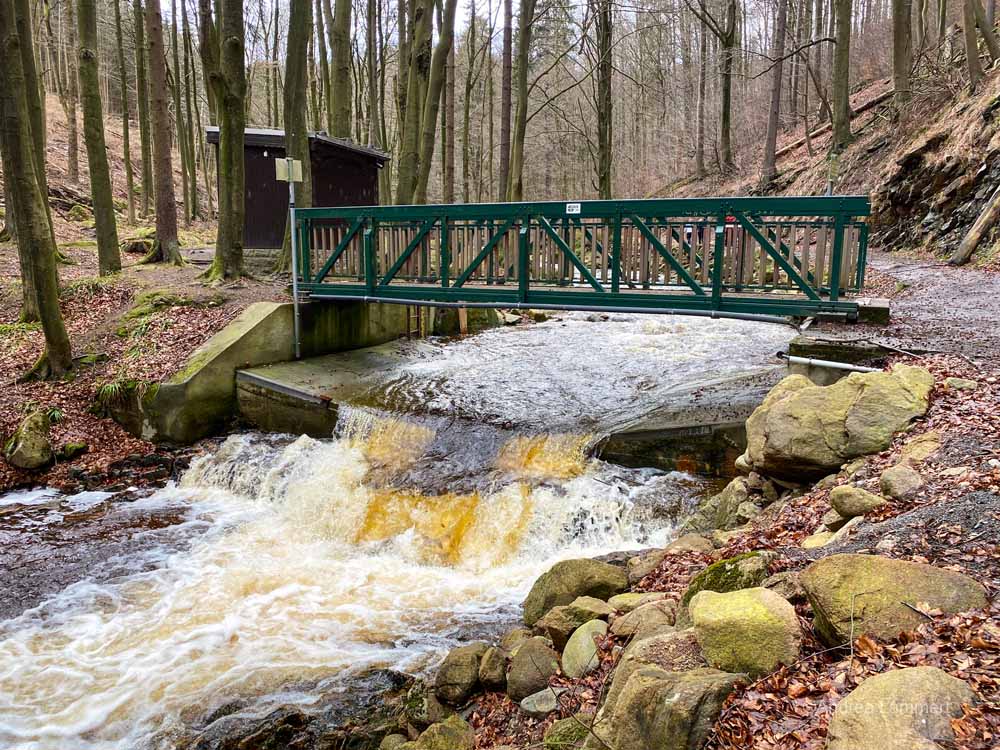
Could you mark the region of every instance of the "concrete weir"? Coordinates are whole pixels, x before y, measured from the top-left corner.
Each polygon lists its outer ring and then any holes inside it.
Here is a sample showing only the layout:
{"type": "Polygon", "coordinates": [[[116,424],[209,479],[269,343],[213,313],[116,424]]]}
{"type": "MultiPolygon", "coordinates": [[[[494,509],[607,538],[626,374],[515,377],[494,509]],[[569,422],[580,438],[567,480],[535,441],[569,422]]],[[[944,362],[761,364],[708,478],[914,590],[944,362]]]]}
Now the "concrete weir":
{"type": "MultiPolygon", "coordinates": [[[[136,435],[152,441],[184,444],[217,433],[237,412],[235,377],[237,369],[294,359],[294,347],[291,335],[293,311],[291,303],[259,302],[251,305],[236,319],[195,351],[180,370],[164,382],[130,392],[111,407],[114,418],[136,435]]],[[[405,306],[348,303],[305,304],[301,306],[301,341],[303,354],[308,357],[372,346],[396,339],[407,332],[409,323],[405,306]]]]}

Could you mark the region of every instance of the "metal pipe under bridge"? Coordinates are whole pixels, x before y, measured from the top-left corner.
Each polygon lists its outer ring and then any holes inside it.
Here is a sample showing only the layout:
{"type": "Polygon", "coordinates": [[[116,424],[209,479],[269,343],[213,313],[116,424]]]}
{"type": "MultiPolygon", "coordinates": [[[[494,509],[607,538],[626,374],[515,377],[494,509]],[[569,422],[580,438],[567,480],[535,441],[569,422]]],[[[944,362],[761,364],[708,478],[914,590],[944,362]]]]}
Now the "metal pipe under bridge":
{"type": "Polygon", "coordinates": [[[870,203],[866,196],[829,196],[821,197],[769,197],[310,208],[296,210],[298,288],[309,298],[474,307],[526,307],[672,313],[725,317],[837,315],[855,321],[859,305],[848,297],[863,288],[867,252],[870,203]]]}

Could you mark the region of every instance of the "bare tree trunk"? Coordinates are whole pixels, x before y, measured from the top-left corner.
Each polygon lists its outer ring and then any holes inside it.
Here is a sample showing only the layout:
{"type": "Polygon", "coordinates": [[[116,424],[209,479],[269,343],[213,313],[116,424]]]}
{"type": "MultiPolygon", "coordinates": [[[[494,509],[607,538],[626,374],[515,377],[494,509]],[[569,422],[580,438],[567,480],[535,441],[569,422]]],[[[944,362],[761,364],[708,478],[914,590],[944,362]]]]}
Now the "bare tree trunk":
{"type": "Polygon", "coordinates": [[[501,121],[499,167],[498,183],[497,188],[499,201],[508,200],[508,189],[510,165],[511,146],[512,46],[512,0],[503,0],[504,6],[504,20],[502,62],[501,95],[500,120],[501,121]]]}
{"type": "MultiPolygon", "coordinates": [[[[598,157],[598,190],[600,199],[610,199],[612,195],[613,113],[613,103],[611,91],[612,65],[612,37],[613,37],[611,0],[598,0],[595,6],[597,46],[599,57],[597,67],[597,103],[598,157]]],[[[519,70],[519,112],[521,108],[520,74],[519,70]]],[[[524,133],[520,134],[522,154],[524,133]]],[[[526,64],[528,56],[519,54],[526,64]]],[[[523,188],[517,191],[523,195],[523,188]]]]}
{"type": "Polygon", "coordinates": [[[316,32],[317,54],[319,60],[321,83],[326,110],[326,117],[323,121],[326,127],[329,127],[332,107],[332,97],[330,71],[326,33],[322,8],[322,0],[315,0],[314,13],[313,13],[316,32]]]}
{"type": "Polygon", "coordinates": [[[67,50],[64,54],[66,70],[65,97],[63,106],[67,121],[67,180],[74,184],[79,183],[79,141],[77,115],[77,105],[79,93],[78,86],[78,75],[73,52],[77,49],[75,7],[72,0],[67,0],[65,7],[65,21],[67,28],[67,50]]]}
{"type": "Polygon", "coordinates": [[[695,169],[697,177],[702,177],[706,174],[705,165],[705,137],[706,115],[707,74],[708,58],[708,31],[704,23],[701,23],[699,59],[697,111],[696,116],[695,169]]]}
{"type": "Polygon", "coordinates": [[[975,14],[973,6],[976,0],[964,0],[963,7],[963,27],[968,71],[970,82],[970,89],[974,92],[983,76],[983,70],[979,55],[975,21],[975,14]]]}
{"type": "Polygon", "coordinates": [[[442,199],[444,203],[453,203],[455,199],[455,80],[456,73],[455,58],[455,46],[453,40],[448,57],[446,67],[445,111],[444,115],[445,127],[443,189],[442,199]]]}
{"type": "Polygon", "coordinates": [[[466,47],[467,54],[463,98],[462,147],[462,199],[464,203],[470,203],[470,142],[471,120],[471,98],[475,83],[475,77],[477,49],[476,9],[475,0],[471,0],[470,5],[466,47]]]}
{"type": "Polygon", "coordinates": [[[1000,220],[1000,187],[998,187],[988,201],[973,225],[949,259],[949,263],[953,265],[961,265],[967,262],[991,228],[1000,220]]]}
{"type": "Polygon", "coordinates": [[[412,0],[414,9],[412,24],[413,35],[408,45],[410,49],[410,60],[407,66],[408,78],[401,147],[398,168],[396,204],[408,204],[413,202],[417,184],[422,133],[423,99],[422,93],[426,90],[431,67],[431,15],[430,0],[412,0]]]}
{"type": "Polygon", "coordinates": [[[777,0],[778,6],[774,35],[772,55],[773,61],[771,95],[765,144],[765,152],[761,175],[761,189],[766,188],[772,181],[777,174],[775,153],[781,105],[781,84],[783,72],[783,61],[785,50],[785,42],[788,0],[777,0]]]}
{"type": "Polygon", "coordinates": [[[128,79],[125,58],[120,4],[122,0],[112,0],[114,9],[117,61],[120,73],[120,94],[122,105],[123,155],[127,193],[128,213],[128,221],[130,225],[134,225],[136,220],[136,211],[135,190],[133,168],[131,160],[130,125],[130,116],[128,94],[128,79]]]}
{"type": "Polygon", "coordinates": [[[723,171],[731,170],[735,166],[732,142],[732,86],[734,57],[737,41],[737,5],[736,0],[729,0],[727,7],[727,17],[724,35],[720,39],[722,60],[721,77],[722,98],[721,109],[720,138],[721,164],[723,171]]]}
{"type": "MultiPolygon", "coordinates": [[[[203,45],[213,42],[219,46],[214,50],[203,50],[202,57],[215,67],[206,70],[206,75],[214,89],[220,122],[218,159],[219,189],[219,216],[215,258],[205,276],[210,280],[230,280],[244,276],[245,166],[244,152],[246,83],[244,58],[245,48],[243,9],[242,3],[235,0],[221,0],[221,22],[217,28],[209,10],[202,10],[203,24],[208,31],[203,40],[203,45]]],[[[206,6],[209,0],[202,0],[206,6]]]]}
{"type": "Polygon", "coordinates": [[[145,37],[144,11],[140,0],[133,0],[133,18],[136,74],[137,106],[137,114],[139,123],[142,165],[142,216],[149,216],[152,210],[153,196],[152,143],[149,104],[149,91],[146,66],[147,55],[145,37]]]}
{"type": "MultiPolygon", "coordinates": [[[[977,25],[983,38],[992,62],[996,62],[1000,57],[1000,40],[998,40],[992,20],[989,20],[979,0],[971,0],[971,3],[977,25]]],[[[993,7],[993,0],[987,0],[988,7],[993,7]]]]}
{"type": "Polygon", "coordinates": [[[334,0],[333,18],[330,30],[332,62],[331,77],[331,99],[330,104],[333,114],[331,120],[331,135],[338,137],[351,137],[352,94],[351,79],[351,22],[352,4],[351,0],[334,0]]]}
{"type": "Polygon", "coordinates": [[[893,49],[892,53],[893,69],[894,101],[895,116],[898,117],[911,98],[910,84],[912,64],[912,0],[892,0],[893,49]]]}
{"type": "Polygon", "coordinates": [[[171,92],[173,100],[174,109],[175,139],[181,163],[182,197],[183,211],[185,226],[190,224],[189,172],[188,157],[185,140],[183,113],[181,103],[181,82],[177,0],[171,0],[171,45],[172,63],[171,92]]]}
{"type": "Polygon", "coordinates": [[[454,22],[457,5],[457,0],[446,0],[438,42],[434,49],[427,86],[422,117],[422,130],[418,163],[418,174],[413,199],[417,203],[427,203],[427,190],[436,139],[436,127],[444,84],[445,68],[454,39],[454,22]]]}
{"type": "Polygon", "coordinates": [[[147,3],[145,10],[149,70],[150,102],[156,218],[156,247],[148,259],[179,265],[184,264],[179,249],[170,137],[170,120],[168,103],[169,87],[167,79],[166,56],[162,20],[159,3],[151,0],[147,3]]]}
{"type": "Polygon", "coordinates": [[[97,9],[96,0],[79,0],[78,7],[79,35],[79,75],[84,123],[85,146],[87,150],[91,192],[95,222],[100,276],[109,275],[121,271],[121,262],[109,167],[107,158],[99,77],[97,19],[97,9]]]}
{"type": "Polygon", "coordinates": [[[194,64],[192,58],[190,31],[187,13],[187,4],[182,0],[182,7],[181,11],[183,28],[184,64],[184,92],[186,115],[186,144],[188,151],[188,162],[190,173],[190,218],[197,218],[200,213],[198,190],[196,144],[201,127],[200,116],[196,121],[193,114],[193,101],[196,97],[196,86],[194,72],[194,64]],[[198,131],[194,130],[197,124],[198,131]]]}
{"type": "Polygon", "coordinates": [[[71,346],[59,306],[55,242],[46,207],[48,202],[36,169],[36,158],[29,99],[38,96],[38,89],[29,92],[22,56],[33,58],[30,17],[16,12],[13,0],[0,0],[0,131],[0,138],[5,178],[9,173],[11,200],[22,268],[22,282],[32,285],[46,344],[45,356],[32,371],[38,374],[61,375],[72,367],[71,346]],[[26,28],[27,36],[18,32],[26,28]]]}
{"type": "Polygon", "coordinates": [[[831,148],[834,152],[841,152],[853,139],[851,127],[850,86],[850,56],[852,13],[852,0],[835,0],[836,24],[836,44],[832,72],[833,83],[832,87],[833,99],[833,132],[831,148]]]}
{"type": "MultiPolygon", "coordinates": [[[[296,188],[296,207],[307,208],[312,205],[311,165],[306,115],[308,70],[307,63],[307,50],[312,32],[312,0],[289,0],[289,28],[287,41],[284,98],[284,111],[286,154],[291,158],[301,160],[303,181],[296,188]]],[[[291,226],[286,219],[285,236],[282,252],[276,270],[285,271],[291,267],[291,226]]]]}

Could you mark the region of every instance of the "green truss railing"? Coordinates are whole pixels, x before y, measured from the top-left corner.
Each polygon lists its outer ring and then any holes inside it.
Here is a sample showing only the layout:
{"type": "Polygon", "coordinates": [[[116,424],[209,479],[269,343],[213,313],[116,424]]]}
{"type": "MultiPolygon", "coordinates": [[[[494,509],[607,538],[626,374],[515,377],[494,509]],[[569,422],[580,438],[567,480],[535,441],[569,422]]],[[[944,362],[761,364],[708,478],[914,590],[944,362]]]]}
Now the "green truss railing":
{"type": "Polygon", "coordinates": [[[314,297],[476,305],[526,305],[718,312],[804,316],[822,312],[857,315],[857,304],[844,297],[862,290],[867,256],[869,201],[865,196],[832,196],[469,204],[298,209],[296,213],[298,289],[314,297]]]}

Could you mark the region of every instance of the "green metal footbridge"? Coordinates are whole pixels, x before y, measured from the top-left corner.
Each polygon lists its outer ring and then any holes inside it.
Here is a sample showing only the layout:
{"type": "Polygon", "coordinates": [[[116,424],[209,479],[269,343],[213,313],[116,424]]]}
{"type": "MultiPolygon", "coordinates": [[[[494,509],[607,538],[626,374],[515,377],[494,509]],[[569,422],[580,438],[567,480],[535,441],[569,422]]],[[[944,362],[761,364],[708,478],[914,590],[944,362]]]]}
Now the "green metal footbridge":
{"type": "Polygon", "coordinates": [[[417,305],[476,307],[607,310],[733,317],[834,315],[856,320],[859,305],[849,298],[863,288],[867,249],[869,201],[865,196],[827,196],[469,204],[296,209],[295,214],[298,293],[317,300],[350,300],[417,305]]]}

